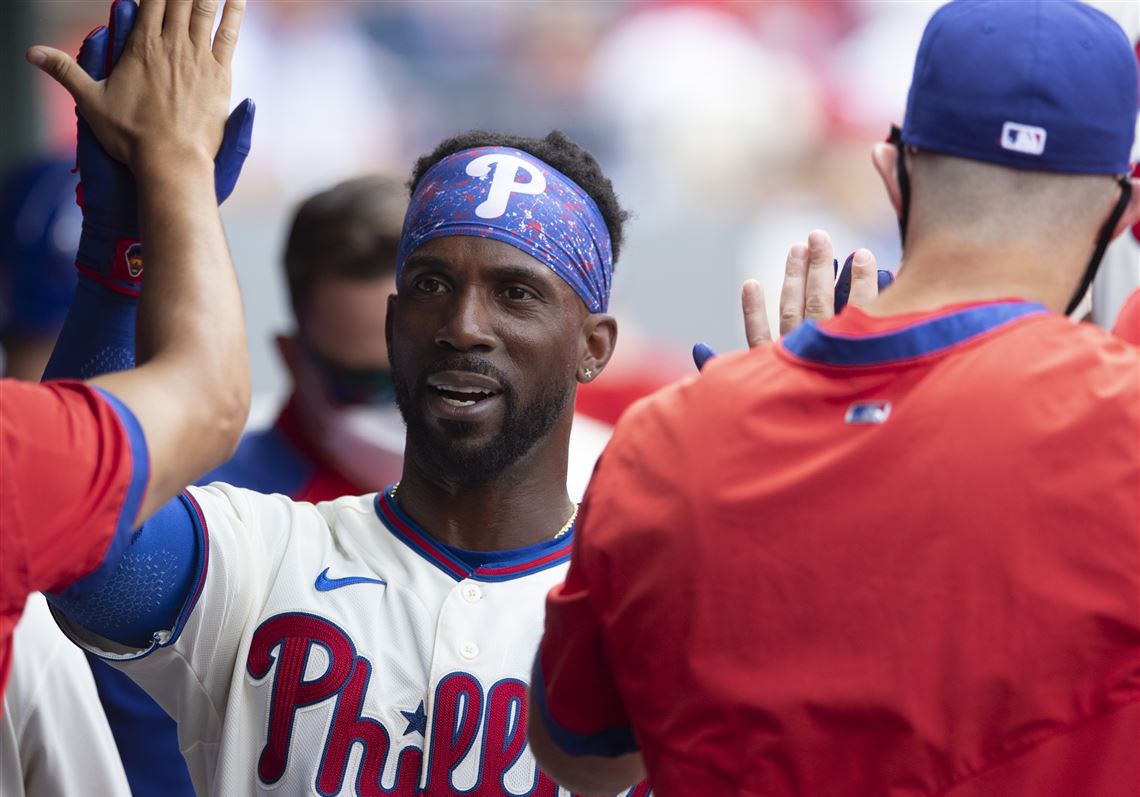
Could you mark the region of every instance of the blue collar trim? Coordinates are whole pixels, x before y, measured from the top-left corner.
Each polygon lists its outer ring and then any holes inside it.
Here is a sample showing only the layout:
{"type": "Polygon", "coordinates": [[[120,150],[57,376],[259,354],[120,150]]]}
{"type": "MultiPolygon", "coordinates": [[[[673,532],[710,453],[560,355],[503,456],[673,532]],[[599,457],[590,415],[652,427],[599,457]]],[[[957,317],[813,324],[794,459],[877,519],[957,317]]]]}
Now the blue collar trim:
{"type": "Polygon", "coordinates": [[[822,330],[813,321],[807,321],[784,338],[780,345],[799,359],[831,366],[869,366],[895,363],[938,353],[1003,327],[1024,317],[1049,312],[1044,306],[1036,303],[1015,301],[979,305],[937,316],[900,329],[884,333],[865,335],[846,335],[822,330]]]}
{"type": "Polygon", "coordinates": [[[391,495],[392,485],[376,495],[375,506],[378,517],[387,529],[417,553],[456,580],[468,578],[483,581],[507,581],[553,567],[568,561],[572,547],[573,527],[565,534],[553,539],[521,548],[490,552],[467,551],[438,541],[405,513],[391,495]]]}

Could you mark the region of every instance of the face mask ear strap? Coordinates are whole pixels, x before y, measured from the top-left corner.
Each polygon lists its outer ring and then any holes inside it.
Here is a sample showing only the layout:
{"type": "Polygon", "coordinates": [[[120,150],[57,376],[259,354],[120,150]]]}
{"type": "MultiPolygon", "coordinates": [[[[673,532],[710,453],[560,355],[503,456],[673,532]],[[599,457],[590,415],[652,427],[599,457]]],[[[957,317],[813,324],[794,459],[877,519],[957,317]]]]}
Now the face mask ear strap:
{"type": "Polygon", "coordinates": [[[905,246],[907,227],[909,215],[910,189],[908,176],[905,163],[905,146],[902,139],[901,130],[897,125],[892,124],[887,142],[892,144],[898,149],[897,170],[897,179],[899,184],[901,205],[898,220],[901,244],[905,246]]]}
{"type": "Polygon", "coordinates": [[[1091,259],[1086,267],[1083,277],[1065,312],[1066,316],[1075,311],[1094,280],[1104,254],[1112,238],[1112,234],[1131,199],[1132,191],[1131,180],[1127,177],[1119,177],[1118,182],[1121,188],[1121,194],[1111,214],[1099,234],[1096,247],[1091,259]]]}

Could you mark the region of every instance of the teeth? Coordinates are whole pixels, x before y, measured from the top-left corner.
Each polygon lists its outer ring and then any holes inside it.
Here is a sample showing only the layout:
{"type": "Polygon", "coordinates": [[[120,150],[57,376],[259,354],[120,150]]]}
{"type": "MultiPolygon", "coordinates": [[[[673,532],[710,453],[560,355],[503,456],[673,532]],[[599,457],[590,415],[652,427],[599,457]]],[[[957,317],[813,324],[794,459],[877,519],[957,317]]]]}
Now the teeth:
{"type": "Polygon", "coordinates": [[[449,405],[457,407],[463,407],[470,406],[476,403],[474,400],[458,400],[446,397],[442,397],[443,401],[449,405]]]}
{"type": "Polygon", "coordinates": [[[485,389],[476,387],[455,386],[447,385],[439,385],[436,390],[443,390],[448,392],[470,394],[485,394],[489,395],[489,391],[485,389]]]}

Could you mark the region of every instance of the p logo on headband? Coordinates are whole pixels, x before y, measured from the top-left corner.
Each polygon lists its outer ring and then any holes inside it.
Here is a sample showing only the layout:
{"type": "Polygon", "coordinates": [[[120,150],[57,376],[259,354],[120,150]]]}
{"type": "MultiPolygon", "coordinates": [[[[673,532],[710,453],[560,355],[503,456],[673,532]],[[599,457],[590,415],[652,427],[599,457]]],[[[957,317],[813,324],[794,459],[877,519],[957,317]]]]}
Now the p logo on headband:
{"type": "Polygon", "coordinates": [[[479,147],[451,154],[433,165],[422,177],[412,197],[405,220],[397,257],[398,280],[410,255],[422,244],[439,237],[462,236],[489,238],[507,243],[548,266],[573,289],[591,312],[605,312],[609,301],[613,262],[609,232],[601,212],[589,194],[567,176],[530,154],[513,148],[479,147]],[[524,173],[528,181],[518,181],[524,173]]]}
{"type": "Polygon", "coordinates": [[[480,156],[467,165],[466,170],[467,175],[481,178],[486,176],[494,165],[494,176],[486,199],[475,208],[475,214],[481,218],[491,219],[500,217],[506,212],[511,193],[530,194],[542,194],[546,189],[546,180],[542,172],[534,168],[526,161],[510,154],[499,153],[480,156]],[[530,177],[530,182],[520,183],[515,180],[519,171],[525,171],[530,177]]]}

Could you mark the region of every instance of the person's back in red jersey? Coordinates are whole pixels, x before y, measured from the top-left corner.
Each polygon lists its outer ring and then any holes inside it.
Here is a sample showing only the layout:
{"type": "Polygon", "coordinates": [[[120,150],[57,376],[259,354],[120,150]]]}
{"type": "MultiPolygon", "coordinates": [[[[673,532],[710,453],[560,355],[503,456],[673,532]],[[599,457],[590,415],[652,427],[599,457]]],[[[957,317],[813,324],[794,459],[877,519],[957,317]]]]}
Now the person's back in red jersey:
{"type": "MultiPolygon", "coordinates": [[[[593,535],[575,553],[579,576],[552,597],[551,615],[572,611],[581,594],[606,602],[598,633],[610,646],[616,686],[658,794],[973,794],[1132,795],[1140,774],[1140,579],[1137,572],[1140,470],[1136,431],[1140,373],[1135,352],[1094,327],[1078,327],[1030,302],[997,302],[877,319],[853,309],[819,328],[805,326],[775,347],[713,361],[700,378],[668,390],[620,425],[581,515],[593,535]]],[[[567,729],[591,732],[598,688],[586,699],[550,701],[548,709],[567,729]]],[[[555,673],[562,652],[549,652],[555,673]]]]}
{"type": "Polygon", "coordinates": [[[1136,797],[1140,784],[1140,361],[1135,347],[1061,316],[1084,296],[1106,242],[1140,218],[1140,203],[1125,179],[1136,119],[1137,74],[1130,44],[1114,22],[1081,4],[961,2],[938,11],[923,35],[904,128],[872,155],[900,218],[906,244],[898,281],[862,312],[854,308],[820,326],[806,324],[777,344],[713,362],[699,377],[639,404],[619,424],[586,496],[568,580],[549,595],[546,634],[536,659],[531,736],[541,764],[566,786],[618,786],[630,759],[641,758],[658,795],[963,795],[1136,797]]]}

